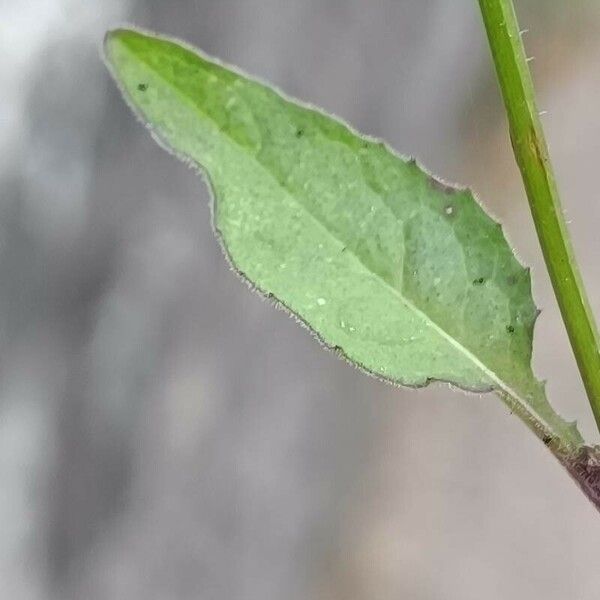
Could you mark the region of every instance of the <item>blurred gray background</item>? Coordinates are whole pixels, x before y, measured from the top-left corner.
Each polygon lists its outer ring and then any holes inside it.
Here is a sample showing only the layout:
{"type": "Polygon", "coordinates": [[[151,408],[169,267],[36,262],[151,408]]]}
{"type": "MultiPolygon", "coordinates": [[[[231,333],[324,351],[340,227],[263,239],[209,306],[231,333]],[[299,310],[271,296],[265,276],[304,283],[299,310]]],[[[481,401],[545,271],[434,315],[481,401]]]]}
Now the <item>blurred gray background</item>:
{"type": "MultiPolygon", "coordinates": [[[[473,186],[506,227],[520,257],[534,268],[536,300],[545,309],[538,323],[535,362],[539,377],[548,378],[550,399],[595,442],[594,426],[543,266],[510,148],[476,0],[0,0],[0,598],[19,600],[278,600],[495,600],[499,599],[597,600],[600,593],[600,518],[541,445],[493,396],[469,396],[442,385],[418,392],[391,388],[365,376],[325,351],[288,317],[254,295],[228,269],[210,229],[207,190],[199,178],[160,149],[130,115],[98,57],[104,29],[126,21],[181,37],[305,100],[318,104],[419,160],[442,177],[473,186]]],[[[577,248],[596,313],[600,315],[600,200],[597,179],[600,153],[600,7],[597,0],[524,0],[517,2],[527,37],[549,138],[577,248]]]]}

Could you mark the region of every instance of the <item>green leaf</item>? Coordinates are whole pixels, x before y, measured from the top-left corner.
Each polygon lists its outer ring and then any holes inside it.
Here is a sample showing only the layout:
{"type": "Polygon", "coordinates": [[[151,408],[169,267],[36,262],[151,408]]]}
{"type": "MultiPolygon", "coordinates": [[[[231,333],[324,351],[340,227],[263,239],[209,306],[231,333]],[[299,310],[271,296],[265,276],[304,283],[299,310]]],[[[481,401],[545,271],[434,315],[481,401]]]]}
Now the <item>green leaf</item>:
{"type": "Polygon", "coordinates": [[[546,400],[543,385],[534,377],[530,364],[534,323],[538,312],[531,297],[530,273],[517,262],[498,224],[487,215],[468,190],[449,187],[422,170],[413,160],[404,160],[378,141],[358,134],[341,121],[294,101],[181,43],[131,30],[110,31],[105,42],[106,61],[129,104],[161,144],[206,173],[214,196],[214,227],[235,269],[261,292],[277,299],[317,334],[321,341],[367,371],[398,384],[418,387],[437,379],[476,392],[495,390],[531,422],[572,447],[583,443],[574,425],[561,420],[546,400]]]}

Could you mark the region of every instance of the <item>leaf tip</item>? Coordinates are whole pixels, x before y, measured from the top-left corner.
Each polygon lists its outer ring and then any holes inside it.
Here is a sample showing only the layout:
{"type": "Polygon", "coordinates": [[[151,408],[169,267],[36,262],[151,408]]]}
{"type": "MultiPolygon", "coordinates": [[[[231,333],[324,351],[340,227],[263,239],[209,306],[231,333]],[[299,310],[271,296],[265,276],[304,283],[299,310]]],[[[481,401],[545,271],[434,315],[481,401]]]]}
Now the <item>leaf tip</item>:
{"type": "Polygon", "coordinates": [[[118,27],[116,28],[110,29],[105,32],[103,41],[102,45],[104,52],[105,57],[109,57],[111,53],[115,46],[125,38],[125,33],[131,30],[123,27],[118,27]]]}
{"type": "Polygon", "coordinates": [[[117,79],[116,70],[119,62],[118,57],[118,51],[125,37],[125,33],[129,30],[123,27],[116,28],[110,29],[105,32],[100,51],[103,62],[113,77],[113,78],[117,79]]]}
{"type": "Polygon", "coordinates": [[[129,25],[123,25],[106,30],[104,36],[102,45],[104,61],[110,64],[114,64],[116,51],[132,45],[132,42],[146,40],[156,37],[152,32],[143,30],[129,25]]]}

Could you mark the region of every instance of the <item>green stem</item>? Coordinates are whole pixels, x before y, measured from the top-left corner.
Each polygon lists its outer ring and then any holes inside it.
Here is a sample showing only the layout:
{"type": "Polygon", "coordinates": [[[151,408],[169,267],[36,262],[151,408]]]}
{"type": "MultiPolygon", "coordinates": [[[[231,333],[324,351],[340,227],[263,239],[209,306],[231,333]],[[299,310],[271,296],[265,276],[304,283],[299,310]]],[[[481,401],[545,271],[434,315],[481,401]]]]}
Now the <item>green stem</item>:
{"type": "Polygon", "coordinates": [[[577,265],[560,201],[554,175],[536,102],[533,84],[512,0],[479,0],[480,5],[509,121],[510,135],[515,156],[522,175],[535,225],[555,293],[581,375],[599,430],[600,426],[600,346],[598,333],[577,265]]]}

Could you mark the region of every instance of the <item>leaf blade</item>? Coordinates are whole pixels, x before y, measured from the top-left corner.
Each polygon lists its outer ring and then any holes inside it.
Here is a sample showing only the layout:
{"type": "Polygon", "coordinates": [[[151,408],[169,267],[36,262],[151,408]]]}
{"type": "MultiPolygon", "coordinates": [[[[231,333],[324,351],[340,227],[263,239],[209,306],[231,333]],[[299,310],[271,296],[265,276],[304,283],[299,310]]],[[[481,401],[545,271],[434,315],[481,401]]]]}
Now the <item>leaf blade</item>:
{"type": "Polygon", "coordinates": [[[538,312],[532,300],[530,274],[517,262],[498,224],[485,213],[469,191],[447,187],[419,168],[414,161],[402,159],[380,142],[357,134],[344,123],[299,103],[176,42],[128,29],[108,33],[105,48],[107,62],[130,105],[169,149],[206,171],[214,195],[213,224],[234,267],[264,293],[274,296],[316,333],[325,344],[339,350],[350,360],[371,373],[403,385],[422,386],[435,379],[474,391],[497,390],[519,400],[557,435],[576,446],[582,442],[577,430],[554,413],[530,367],[533,328],[538,312]]]}

